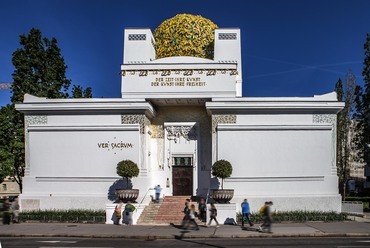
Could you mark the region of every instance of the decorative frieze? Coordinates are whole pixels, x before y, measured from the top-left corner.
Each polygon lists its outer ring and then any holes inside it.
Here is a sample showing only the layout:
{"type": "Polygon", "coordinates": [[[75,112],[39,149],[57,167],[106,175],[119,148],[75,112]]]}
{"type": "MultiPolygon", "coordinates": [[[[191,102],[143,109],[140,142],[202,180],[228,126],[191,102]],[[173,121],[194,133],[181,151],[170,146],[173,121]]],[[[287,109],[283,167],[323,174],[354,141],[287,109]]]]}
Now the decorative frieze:
{"type": "Polygon", "coordinates": [[[145,126],[151,125],[150,124],[150,122],[148,118],[143,114],[135,114],[131,115],[121,115],[121,124],[139,124],[140,126],[140,133],[144,134],[145,132],[145,126]]]}
{"type": "MultiPolygon", "coordinates": [[[[27,131],[29,129],[27,128],[31,125],[47,125],[48,123],[48,119],[46,115],[26,115],[25,118],[25,126],[27,131]]],[[[30,132],[26,131],[25,136],[26,151],[25,151],[27,155],[26,154],[26,158],[25,165],[26,163],[25,170],[25,174],[26,176],[30,175],[30,169],[31,165],[29,157],[29,133],[30,132]]]]}
{"type": "MultiPolygon", "coordinates": [[[[170,76],[194,76],[199,75],[214,76],[217,74],[229,74],[230,76],[237,75],[238,75],[238,71],[235,69],[198,69],[194,70],[192,69],[174,70],[162,69],[164,70],[158,69],[160,70],[121,70],[120,74],[123,76],[138,76],[142,77],[150,75],[155,75],[153,76],[159,75],[163,77],[170,76]]],[[[234,61],[222,61],[222,63],[231,63],[234,61]]],[[[135,63],[132,60],[131,63],[135,63]]],[[[138,64],[142,62],[137,62],[138,64]]]]}
{"type": "Polygon", "coordinates": [[[212,132],[215,133],[218,124],[236,124],[237,118],[235,114],[214,114],[216,115],[212,115],[212,132]]]}
{"type": "Polygon", "coordinates": [[[25,123],[27,128],[30,125],[46,125],[48,122],[47,116],[45,115],[37,115],[33,116],[27,115],[25,117],[25,123]]]}
{"type": "Polygon", "coordinates": [[[138,40],[146,40],[146,34],[130,34],[128,35],[128,39],[129,41],[138,40]]]}
{"type": "Polygon", "coordinates": [[[167,135],[167,139],[170,140],[175,140],[175,143],[180,136],[184,137],[187,140],[193,140],[197,139],[197,131],[196,126],[168,126],[166,127],[167,135]]]}
{"type": "Polygon", "coordinates": [[[314,114],[313,117],[313,123],[317,123],[326,124],[324,123],[331,124],[332,126],[332,150],[331,148],[332,164],[331,173],[332,175],[336,175],[337,173],[336,160],[336,149],[337,131],[336,133],[337,125],[337,115],[335,114],[314,114]]]}
{"type": "Polygon", "coordinates": [[[336,122],[337,116],[334,114],[314,114],[313,117],[313,123],[325,123],[336,124],[336,122]]]}
{"type": "Polygon", "coordinates": [[[235,33],[219,33],[218,35],[218,39],[221,40],[236,40],[237,38],[237,34],[235,33]]]}
{"type": "Polygon", "coordinates": [[[151,138],[163,139],[164,137],[164,130],[163,125],[151,125],[150,130],[151,128],[151,138]]]}

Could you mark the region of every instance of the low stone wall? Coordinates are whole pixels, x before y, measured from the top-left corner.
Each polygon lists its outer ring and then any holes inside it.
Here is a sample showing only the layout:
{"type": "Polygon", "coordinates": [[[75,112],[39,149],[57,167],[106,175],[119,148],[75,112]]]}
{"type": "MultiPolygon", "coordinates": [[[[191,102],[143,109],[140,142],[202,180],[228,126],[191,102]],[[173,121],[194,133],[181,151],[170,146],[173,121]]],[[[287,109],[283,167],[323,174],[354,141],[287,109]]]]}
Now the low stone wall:
{"type": "Polygon", "coordinates": [[[359,201],[343,201],[342,204],[342,212],[344,213],[359,214],[363,214],[363,203],[359,201]]]}
{"type": "MultiPolygon", "coordinates": [[[[234,203],[231,203],[227,204],[215,204],[215,206],[217,210],[217,219],[220,225],[227,224],[235,224],[237,220],[236,215],[236,204],[234,203]]],[[[207,213],[207,224],[208,224],[210,217],[209,210],[207,213]]],[[[216,225],[215,221],[212,221],[211,225],[216,225]]],[[[207,208],[209,209],[210,208],[210,204],[207,204],[207,208]]]]}
{"type": "MultiPolygon", "coordinates": [[[[113,224],[113,220],[114,216],[113,215],[116,204],[106,204],[106,223],[104,224],[113,224]]],[[[133,204],[136,208],[136,209],[133,213],[133,224],[135,225],[140,216],[146,206],[138,204],[133,204]]],[[[120,224],[122,224],[122,219],[126,217],[125,216],[124,211],[122,211],[122,217],[120,221],[120,224]]],[[[124,210],[124,204],[122,208],[122,210],[124,210]]]]}

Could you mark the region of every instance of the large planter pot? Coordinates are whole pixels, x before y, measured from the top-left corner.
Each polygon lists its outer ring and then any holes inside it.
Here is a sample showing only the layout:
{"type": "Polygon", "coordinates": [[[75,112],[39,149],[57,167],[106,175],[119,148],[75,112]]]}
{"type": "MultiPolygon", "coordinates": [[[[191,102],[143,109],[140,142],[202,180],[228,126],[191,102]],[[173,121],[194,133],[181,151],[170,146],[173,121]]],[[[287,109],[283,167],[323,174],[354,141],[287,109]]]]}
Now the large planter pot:
{"type": "Polygon", "coordinates": [[[234,189],[215,189],[217,190],[213,190],[211,197],[217,202],[220,203],[228,203],[233,197],[234,193],[234,189]]]}
{"type": "Polygon", "coordinates": [[[117,189],[116,192],[117,195],[120,201],[121,199],[124,202],[128,202],[128,201],[132,202],[136,202],[137,197],[138,199],[139,193],[139,189],[117,189]]]}

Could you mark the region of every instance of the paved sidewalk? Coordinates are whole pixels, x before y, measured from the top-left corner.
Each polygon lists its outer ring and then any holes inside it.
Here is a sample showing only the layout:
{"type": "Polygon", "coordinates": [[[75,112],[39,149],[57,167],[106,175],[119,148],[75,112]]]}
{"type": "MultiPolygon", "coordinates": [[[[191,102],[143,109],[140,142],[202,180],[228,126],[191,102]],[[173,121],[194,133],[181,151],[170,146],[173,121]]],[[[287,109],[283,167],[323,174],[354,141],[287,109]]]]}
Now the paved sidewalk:
{"type": "Polygon", "coordinates": [[[325,223],[319,222],[295,223],[273,224],[272,234],[262,233],[258,232],[256,228],[250,228],[242,229],[241,226],[235,226],[227,225],[218,227],[210,227],[200,226],[200,231],[190,230],[183,230],[175,226],[157,226],[149,225],[121,226],[102,224],[84,224],[62,223],[25,223],[9,225],[0,225],[0,237],[84,237],[107,238],[119,238],[142,239],[150,240],[155,239],[207,238],[248,238],[271,237],[370,237],[370,222],[353,222],[343,222],[325,223]]]}

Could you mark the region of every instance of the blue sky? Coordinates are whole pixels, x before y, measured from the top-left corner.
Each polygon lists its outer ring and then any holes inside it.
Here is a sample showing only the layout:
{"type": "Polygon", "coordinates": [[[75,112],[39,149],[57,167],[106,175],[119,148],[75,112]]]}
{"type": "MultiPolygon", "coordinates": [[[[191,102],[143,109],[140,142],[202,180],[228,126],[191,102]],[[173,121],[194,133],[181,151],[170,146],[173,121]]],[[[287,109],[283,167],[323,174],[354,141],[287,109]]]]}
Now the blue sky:
{"type": "MultiPolygon", "coordinates": [[[[26,33],[33,27],[40,28],[44,37],[56,37],[63,56],[68,67],[67,74],[74,84],[93,87],[93,97],[119,98],[121,86],[119,72],[123,54],[123,28],[141,27],[154,29],[163,21],[180,13],[198,14],[211,20],[221,28],[240,27],[242,35],[243,96],[312,96],[316,94],[323,94],[333,91],[336,81],[350,70],[356,75],[358,84],[363,85],[361,73],[364,55],[363,46],[367,32],[370,32],[370,1],[364,0],[349,1],[339,0],[279,0],[231,1],[206,0],[169,1],[67,0],[0,0],[0,83],[11,82],[14,69],[11,62],[12,54],[19,46],[19,35],[26,33]]],[[[0,107],[9,102],[10,90],[0,91],[0,107]]]]}

